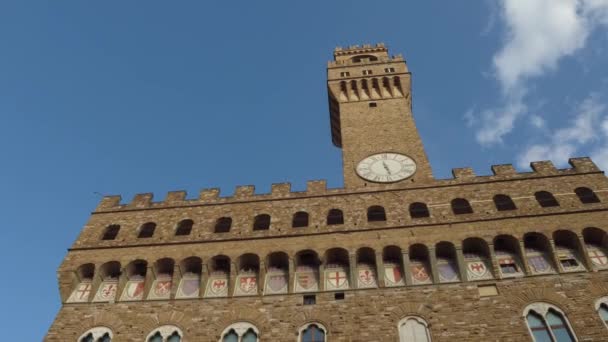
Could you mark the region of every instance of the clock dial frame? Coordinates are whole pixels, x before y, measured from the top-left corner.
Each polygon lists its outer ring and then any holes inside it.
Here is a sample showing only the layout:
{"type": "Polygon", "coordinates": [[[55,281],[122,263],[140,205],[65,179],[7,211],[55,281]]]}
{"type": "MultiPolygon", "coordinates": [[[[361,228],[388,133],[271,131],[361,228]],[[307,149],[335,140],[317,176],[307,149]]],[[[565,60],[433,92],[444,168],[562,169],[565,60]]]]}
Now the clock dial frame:
{"type": "Polygon", "coordinates": [[[356,173],[362,178],[368,181],[378,183],[391,183],[401,181],[410,177],[416,172],[416,164],[414,160],[408,156],[402,154],[391,152],[385,152],[372,155],[369,156],[359,162],[356,167],[356,173]]]}

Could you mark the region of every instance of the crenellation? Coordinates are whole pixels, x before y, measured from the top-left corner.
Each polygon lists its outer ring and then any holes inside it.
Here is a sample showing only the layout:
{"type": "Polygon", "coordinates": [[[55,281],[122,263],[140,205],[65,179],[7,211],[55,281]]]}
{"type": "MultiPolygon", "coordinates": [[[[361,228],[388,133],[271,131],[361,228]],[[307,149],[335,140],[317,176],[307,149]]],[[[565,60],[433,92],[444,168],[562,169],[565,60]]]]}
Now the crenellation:
{"type": "Polygon", "coordinates": [[[104,196],[96,208],[95,211],[101,211],[116,208],[120,206],[120,204],[122,197],[119,195],[112,195],[108,196],[104,196]]]}
{"type": "Polygon", "coordinates": [[[476,177],[476,176],[473,169],[469,167],[464,167],[466,168],[456,168],[452,169],[452,173],[454,178],[457,179],[467,179],[465,180],[471,179],[476,177]]]}
{"type": "Polygon", "coordinates": [[[141,194],[136,194],[133,199],[128,205],[128,207],[137,208],[147,208],[151,206],[153,198],[153,194],[151,193],[143,193],[141,194]]]}
{"type": "Polygon", "coordinates": [[[530,165],[533,171],[538,174],[545,175],[551,175],[556,174],[559,172],[551,161],[534,161],[536,162],[531,162],[530,165]]]}
{"type": "Polygon", "coordinates": [[[578,172],[595,172],[600,171],[600,170],[594,162],[588,157],[580,157],[576,158],[570,158],[568,161],[571,166],[578,172]]]}
{"type": "Polygon", "coordinates": [[[186,200],[187,192],[185,191],[172,191],[168,192],[164,202],[164,204],[171,205],[176,205],[184,203],[186,200]]]}
{"type": "Polygon", "coordinates": [[[215,201],[219,198],[220,190],[219,188],[212,188],[208,189],[203,189],[200,191],[199,198],[202,203],[211,203],[215,201]]]}
{"type": "Polygon", "coordinates": [[[231,198],[231,199],[240,200],[245,200],[253,198],[255,194],[255,187],[252,185],[247,185],[243,186],[237,186],[235,190],[234,194],[231,198]]]}
{"type": "Polygon", "coordinates": [[[289,183],[276,183],[271,185],[271,193],[272,197],[276,198],[280,198],[289,197],[291,194],[291,184],[289,183]]]}
{"type": "Polygon", "coordinates": [[[517,175],[517,171],[516,170],[512,164],[501,164],[499,165],[492,165],[491,168],[493,175],[498,176],[504,176],[509,177],[517,175]]]}
{"type": "Polygon", "coordinates": [[[327,185],[326,180],[314,180],[310,181],[307,181],[307,183],[306,194],[311,195],[319,195],[324,194],[327,190],[327,185]]]}

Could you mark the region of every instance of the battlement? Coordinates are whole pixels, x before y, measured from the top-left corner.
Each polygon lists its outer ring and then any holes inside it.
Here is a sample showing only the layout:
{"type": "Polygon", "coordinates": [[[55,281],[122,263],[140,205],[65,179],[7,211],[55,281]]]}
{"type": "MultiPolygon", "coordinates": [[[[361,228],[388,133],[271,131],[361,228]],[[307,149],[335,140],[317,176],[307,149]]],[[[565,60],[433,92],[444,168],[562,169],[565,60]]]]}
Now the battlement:
{"type": "MultiPolygon", "coordinates": [[[[187,191],[172,191],[167,194],[164,201],[153,202],[153,193],[136,194],[130,203],[121,203],[121,196],[105,196],[96,208],[96,212],[129,210],[183,206],[205,204],[221,204],[234,202],[261,201],[275,200],[289,198],[301,198],[349,193],[345,188],[328,188],[325,180],[307,181],[307,188],[303,191],[291,191],[291,183],[282,183],[272,184],[270,193],[256,194],[253,185],[236,186],[233,196],[221,197],[219,188],[205,189],[201,190],[197,199],[187,199],[187,191]]],[[[453,178],[435,180],[431,183],[420,186],[428,188],[447,186],[458,184],[479,183],[509,180],[523,180],[529,178],[537,178],[551,176],[563,176],[577,174],[596,173],[602,171],[587,157],[569,159],[570,168],[557,169],[551,161],[539,161],[531,163],[532,172],[519,172],[510,164],[495,165],[491,167],[492,175],[477,176],[471,168],[456,168],[452,170],[453,178]]]]}
{"type": "Polygon", "coordinates": [[[357,45],[350,46],[346,48],[340,47],[336,47],[334,51],[334,60],[328,63],[328,67],[341,67],[355,65],[359,65],[363,63],[384,62],[405,62],[405,61],[402,55],[398,55],[390,57],[388,53],[388,48],[382,43],[380,43],[375,45],[367,44],[361,46],[357,45]]]}

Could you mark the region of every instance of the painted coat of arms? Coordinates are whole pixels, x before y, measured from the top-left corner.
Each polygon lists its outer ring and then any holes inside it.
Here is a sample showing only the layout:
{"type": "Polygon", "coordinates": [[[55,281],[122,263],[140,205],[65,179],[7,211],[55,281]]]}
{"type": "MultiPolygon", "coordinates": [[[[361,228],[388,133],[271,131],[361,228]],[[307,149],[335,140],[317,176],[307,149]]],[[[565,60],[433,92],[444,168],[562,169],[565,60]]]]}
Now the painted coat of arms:
{"type": "Polygon", "coordinates": [[[587,245],[588,256],[595,267],[600,268],[604,268],[608,267],[608,258],[604,252],[604,251],[594,246],[587,245]]]}
{"type": "Polygon", "coordinates": [[[225,273],[212,273],[209,280],[208,280],[205,292],[205,297],[226,297],[228,294],[228,275],[225,273]]]}
{"type": "Polygon", "coordinates": [[[459,280],[457,269],[455,263],[449,260],[443,259],[438,259],[437,264],[440,282],[455,282],[459,280]]]}
{"type": "Polygon", "coordinates": [[[288,281],[287,272],[279,269],[269,271],[266,275],[265,286],[265,294],[274,294],[287,293],[288,288],[288,281]]]}
{"type": "Polygon", "coordinates": [[[489,279],[493,278],[487,267],[484,261],[480,260],[467,260],[467,273],[469,280],[474,280],[489,279]]]}
{"type": "Polygon", "coordinates": [[[190,273],[186,273],[182,278],[178,287],[178,290],[176,294],[176,298],[196,298],[199,296],[200,288],[200,277],[198,274],[190,273]]]}
{"type": "Polygon", "coordinates": [[[258,287],[257,286],[257,276],[254,274],[244,274],[237,277],[235,286],[236,286],[234,294],[242,296],[249,295],[256,295],[258,287]]]}
{"type": "Polygon", "coordinates": [[[87,302],[89,299],[90,294],[92,289],[92,285],[90,281],[82,281],[76,288],[70,296],[67,302],[74,303],[83,302],[87,302]]]}
{"type": "Polygon", "coordinates": [[[294,292],[306,292],[317,291],[319,288],[318,282],[319,276],[318,272],[316,269],[306,266],[300,266],[296,269],[294,287],[294,292]]]}
{"type": "Polygon", "coordinates": [[[404,282],[400,264],[395,263],[384,262],[384,270],[385,282],[386,286],[399,286],[404,284],[404,282]]]}
{"type": "Polygon", "coordinates": [[[346,271],[345,267],[339,266],[329,267],[325,272],[326,286],[327,291],[328,290],[341,289],[345,289],[349,288],[348,274],[346,271]]]}
{"type": "Polygon", "coordinates": [[[139,300],[143,299],[144,289],[144,285],[145,285],[143,277],[140,279],[129,280],[125,286],[120,300],[139,300]]]}
{"type": "Polygon", "coordinates": [[[412,283],[416,285],[421,284],[428,284],[432,283],[428,269],[424,262],[419,262],[411,261],[410,264],[410,268],[412,279],[412,283]]]}
{"type": "Polygon", "coordinates": [[[358,266],[358,279],[357,277],[358,284],[358,288],[372,288],[377,287],[376,274],[373,266],[364,264],[358,266]]]}
{"type": "Polygon", "coordinates": [[[104,280],[99,287],[94,299],[94,302],[107,302],[115,300],[118,284],[118,279],[110,279],[108,280],[104,280]]]}
{"type": "Polygon", "coordinates": [[[526,253],[528,262],[530,266],[531,272],[536,274],[553,272],[553,269],[547,260],[543,253],[535,250],[527,250],[526,253]]]}

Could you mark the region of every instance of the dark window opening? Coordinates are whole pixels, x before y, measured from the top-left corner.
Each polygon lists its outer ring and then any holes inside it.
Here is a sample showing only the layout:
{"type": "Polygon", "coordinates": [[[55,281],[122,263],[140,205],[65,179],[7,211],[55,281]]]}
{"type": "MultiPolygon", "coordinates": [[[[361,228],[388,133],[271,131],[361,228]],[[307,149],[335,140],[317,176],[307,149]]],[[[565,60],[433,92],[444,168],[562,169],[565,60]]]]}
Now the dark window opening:
{"type": "Polygon", "coordinates": [[[304,295],[303,298],[303,305],[312,305],[316,304],[316,296],[314,295],[304,295]]]}
{"type": "Polygon", "coordinates": [[[217,220],[214,231],[216,233],[225,233],[229,232],[231,228],[232,220],[230,217],[222,217],[217,220]]]}
{"type": "Polygon", "coordinates": [[[599,203],[600,201],[596,194],[595,195],[594,191],[588,188],[583,187],[575,188],[575,192],[579,199],[583,204],[595,203],[599,203]]]}
{"type": "Polygon", "coordinates": [[[120,229],[120,225],[111,225],[107,227],[102,237],[102,240],[112,240],[116,239],[117,235],[118,234],[120,229]]]}
{"type": "Polygon", "coordinates": [[[377,107],[377,103],[375,102],[370,102],[369,105],[369,107],[373,108],[377,107]]]}
{"type": "Polygon", "coordinates": [[[496,207],[498,211],[506,211],[513,210],[517,209],[515,204],[511,198],[509,196],[500,194],[502,195],[495,195],[493,199],[496,207]]]}
{"type": "Polygon", "coordinates": [[[425,203],[417,202],[416,203],[412,203],[409,208],[410,216],[413,218],[422,218],[429,217],[430,215],[427,205],[425,203]]]}
{"type": "Polygon", "coordinates": [[[369,208],[367,212],[367,216],[368,222],[375,222],[386,221],[386,214],[384,208],[380,206],[373,206],[369,208]]]}
{"type": "Polygon", "coordinates": [[[268,230],[270,227],[271,218],[270,215],[266,214],[262,214],[257,216],[256,216],[254,220],[253,230],[255,231],[260,230],[268,230]]]}
{"type": "Polygon", "coordinates": [[[345,298],[345,294],[342,292],[337,292],[339,293],[335,293],[334,296],[335,300],[344,300],[345,298]]]}
{"type": "Polygon", "coordinates": [[[308,213],[304,212],[298,212],[294,214],[292,222],[292,227],[295,228],[307,227],[309,224],[309,217],[308,213]]]}
{"type": "Polygon", "coordinates": [[[156,229],[156,224],[152,222],[148,222],[141,226],[140,231],[139,230],[138,238],[150,238],[154,235],[155,227],[156,229]]]}
{"type": "Polygon", "coordinates": [[[537,201],[541,207],[554,207],[559,206],[559,203],[554,196],[554,195],[549,192],[545,191],[540,191],[535,193],[535,197],[537,201]]]}
{"type": "Polygon", "coordinates": [[[327,225],[339,225],[344,224],[344,220],[343,213],[341,210],[337,209],[331,209],[328,214],[327,219],[327,225]]]}
{"type": "Polygon", "coordinates": [[[454,214],[459,215],[464,214],[468,214],[473,213],[473,210],[470,204],[466,199],[458,198],[451,201],[452,210],[454,214]]]}
{"type": "Polygon", "coordinates": [[[193,221],[189,219],[184,220],[180,221],[176,229],[175,235],[177,236],[181,236],[190,235],[192,230],[193,225],[193,221]]]}

